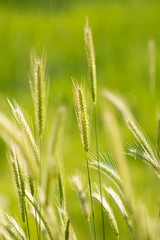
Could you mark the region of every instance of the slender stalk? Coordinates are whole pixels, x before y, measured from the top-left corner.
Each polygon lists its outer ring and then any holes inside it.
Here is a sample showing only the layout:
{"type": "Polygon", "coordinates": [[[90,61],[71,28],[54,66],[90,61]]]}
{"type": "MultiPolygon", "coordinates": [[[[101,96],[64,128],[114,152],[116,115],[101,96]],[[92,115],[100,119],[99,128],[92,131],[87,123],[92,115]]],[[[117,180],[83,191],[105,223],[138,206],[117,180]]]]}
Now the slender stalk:
{"type": "Polygon", "coordinates": [[[101,212],[102,222],[103,236],[103,240],[105,240],[105,233],[104,218],[103,208],[102,199],[102,191],[101,176],[100,167],[99,152],[98,138],[98,134],[97,121],[97,110],[96,103],[94,103],[94,107],[95,121],[95,128],[96,144],[97,158],[98,164],[98,168],[99,184],[100,191],[101,205],[101,212]]]}
{"type": "Polygon", "coordinates": [[[86,23],[84,31],[85,35],[85,41],[87,58],[89,71],[90,77],[91,90],[92,96],[92,100],[94,105],[95,121],[95,127],[96,145],[97,154],[98,166],[99,184],[100,189],[101,203],[102,224],[103,232],[103,240],[105,240],[105,234],[104,221],[104,217],[102,203],[102,193],[101,180],[101,176],[99,162],[98,143],[98,139],[97,120],[96,106],[97,98],[97,85],[96,70],[95,55],[91,28],[88,23],[88,19],[86,19],[86,23]]]}
{"type": "Polygon", "coordinates": [[[25,221],[23,224],[23,228],[26,236],[27,236],[27,231],[25,221]]]}
{"type": "Polygon", "coordinates": [[[92,194],[91,183],[90,174],[88,160],[88,154],[86,151],[86,157],[87,171],[88,176],[89,190],[90,194],[91,206],[92,214],[94,229],[94,234],[95,240],[98,239],[96,237],[96,233],[95,218],[93,204],[92,194]]]}
{"type": "Polygon", "coordinates": [[[88,220],[88,224],[91,237],[92,240],[93,240],[93,233],[92,232],[90,220],[88,220]]]}
{"type": "Polygon", "coordinates": [[[16,161],[16,167],[14,162],[13,166],[14,170],[15,177],[16,183],[18,188],[19,186],[19,190],[18,190],[20,193],[21,199],[23,206],[22,205],[23,210],[23,214],[22,219],[24,223],[25,227],[25,230],[26,236],[28,231],[28,239],[30,240],[30,232],[28,220],[26,205],[25,200],[25,186],[24,181],[21,170],[17,157],[14,151],[15,163],[16,161]]]}
{"type": "MultiPolygon", "coordinates": [[[[39,232],[37,220],[37,211],[35,207],[35,216],[36,228],[37,236],[37,240],[39,240],[39,232]]],[[[36,204],[36,196],[34,199],[34,203],[36,204]]]]}
{"type": "MultiPolygon", "coordinates": [[[[40,193],[41,195],[41,191],[42,179],[42,135],[40,135],[40,160],[39,175],[39,181],[40,193]]],[[[41,240],[41,220],[38,221],[40,221],[39,224],[39,240],[41,240]]],[[[40,215],[41,213],[41,206],[42,208],[41,203],[41,198],[39,201],[40,215]]]]}
{"type": "Polygon", "coordinates": [[[160,217],[160,204],[159,206],[158,217],[156,229],[156,233],[155,240],[157,239],[158,235],[158,228],[160,217]]]}
{"type": "Polygon", "coordinates": [[[25,210],[26,222],[28,234],[28,239],[30,240],[31,238],[30,237],[30,233],[29,224],[27,212],[26,205],[25,203],[24,206],[25,210]]]}

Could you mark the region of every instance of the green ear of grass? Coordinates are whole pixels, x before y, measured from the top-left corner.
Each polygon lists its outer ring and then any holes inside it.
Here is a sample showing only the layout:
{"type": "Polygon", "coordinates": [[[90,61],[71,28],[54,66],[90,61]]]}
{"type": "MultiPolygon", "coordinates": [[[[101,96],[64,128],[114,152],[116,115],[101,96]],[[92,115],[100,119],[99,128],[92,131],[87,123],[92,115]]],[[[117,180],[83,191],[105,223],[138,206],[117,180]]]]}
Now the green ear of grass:
{"type": "Polygon", "coordinates": [[[0,238],[2,238],[2,240],[19,240],[15,237],[17,236],[13,236],[12,239],[8,232],[7,229],[4,228],[6,227],[2,226],[1,222],[0,224],[0,238]]]}
{"type": "Polygon", "coordinates": [[[123,201],[119,195],[110,187],[108,187],[104,186],[104,189],[108,195],[112,198],[119,209],[121,213],[129,228],[131,232],[133,231],[133,227],[130,219],[126,208],[123,202],[123,201]]]}
{"type": "Polygon", "coordinates": [[[104,90],[106,91],[103,91],[103,96],[108,100],[114,105],[116,106],[118,110],[122,113],[125,122],[130,131],[131,131],[137,140],[140,146],[140,150],[137,151],[136,149],[131,147],[128,149],[131,156],[140,157],[147,163],[152,166],[156,173],[159,178],[160,176],[160,166],[158,156],[158,154],[155,149],[146,135],[142,130],[134,118],[132,114],[128,109],[124,103],[117,97],[108,91],[104,90]]]}
{"type": "MultiPolygon", "coordinates": [[[[116,169],[109,158],[106,154],[107,153],[99,153],[99,158],[100,164],[99,162],[100,168],[101,173],[108,177],[117,187],[121,194],[122,194],[123,190],[123,186],[119,175],[116,169]]],[[[98,169],[97,153],[91,153],[89,154],[90,162],[90,166],[96,170],[98,169]]]]}
{"type": "MultiPolygon", "coordinates": [[[[119,238],[119,232],[117,224],[117,222],[114,215],[112,210],[110,206],[104,197],[102,199],[102,206],[109,220],[112,227],[112,229],[117,238],[118,240],[119,238]]],[[[94,200],[95,199],[101,206],[101,199],[100,194],[96,193],[93,193],[92,195],[94,200]]]]}
{"type": "Polygon", "coordinates": [[[8,160],[9,164],[11,167],[11,171],[13,175],[13,177],[15,184],[18,197],[20,209],[23,223],[25,223],[25,201],[24,199],[25,195],[25,191],[24,180],[23,180],[21,171],[16,154],[14,152],[13,157],[9,152],[8,156],[8,160]]]}
{"type": "Polygon", "coordinates": [[[27,240],[27,238],[25,234],[18,223],[17,222],[13,217],[8,214],[6,210],[0,209],[0,225],[4,227],[4,228],[8,233],[12,239],[16,239],[27,240]]]}
{"type": "Polygon", "coordinates": [[[83,147],[85,152],[88,153],[89,149],[89,123],[88,118],[87,111],[84,94],[82,86],[76,85],[72,78],[74,89],[74,95],[76,108],[75,109],[76,114],[79,127],[81,140],[82,142],[83,147]]]}
{"type": "Polygon", "coordinates": [[[61,173],[59,172],[57,177],[58,183],[59,198],[60,207],[61,209],[65,209],[65,205],[64,192],[63,184],[62,180],[61,173]]]}
{"type": "Polygon", "coordinates": [[[46,113],[48,94],[47,80],[46,71],[46,55],[45,50],[43,53],[41,58],[39,57],[37,57],[36,52],[34,49],[31,54],[31,72],[29,82],[30,80],[30,84],[32,95],[35,111],[36,124],[37,128],[40,137],[41,139],[44,131],[46,117],[46,113]]]}
{"type": "Polygon", "coordinates": [[[65,229],[67,220],[68,219],[68,215],[66,207],[65,196],[63,181],[62,176],[60,168],[59,171],[57,175],[57,184],[59,197],[57,206],[60,218],[62,232],[65,233],[65,229]]]}
{"type": "Polygon", "coordinates": [[[132,114],[123,102],[117,97],[111,93],[107,91],[103,91],[103,96],[109,100],[110,102],[116,106],[118,110],[120,110],[124,118],[125,122],[127,126],[132,132],[137,140],[140,144],[144,150],[146,150],[151,157],[152,160],[156,162],[157,162],[157,156],[155,156],[155,151],[151,145],[150,141],[149,140],[138,125],[132,114]]]}
{"type": "Polygon", "coordinates": [[[86,50],[87,59],[88,63],[88,67],[90,76],[90,83],[91,87],[92,99],[95,105],[96,102],[97,94],[97,86],[96,75],[96,71],[95,56],[93,43],[92,34],[91,28],[88,23],[88,19],[86,17],[86,23],[84,29],[84,34],[86,50]]]}
{"type": "Polygon", "coordinates": [[[29,124],[27,122],[22,109],[20,107],[16,101],[13,102],[13,105],[9,99],[8,101],[10,106],[13,114],[20,128],[22,133],[24,133],[24,138],[27,142],[30,147],[31,147],[33,154],[34,157],[38,165],[39,165],[40,160],[40,156],[38,147],[36,143],[30,127],[29,128],[29,124]]]}
{"type": "Polygon", "coordinates": [[[0,134],[3,139],[11,150],[12,146],[11,142],[18,146],[19,150],[20,150],[22,155],[26,161],[26,163],[28,167],[29,168],[32,175],[36,180],[37,176],[37,169],[35,166],[33,161],[32,160],[32,153],[31,155],[29,151],[27,151],[26,145],[22,140],[20,132],[16,129],[9,119],[4,114],[0,112],[0,130],[1,128],[0,134]]]}

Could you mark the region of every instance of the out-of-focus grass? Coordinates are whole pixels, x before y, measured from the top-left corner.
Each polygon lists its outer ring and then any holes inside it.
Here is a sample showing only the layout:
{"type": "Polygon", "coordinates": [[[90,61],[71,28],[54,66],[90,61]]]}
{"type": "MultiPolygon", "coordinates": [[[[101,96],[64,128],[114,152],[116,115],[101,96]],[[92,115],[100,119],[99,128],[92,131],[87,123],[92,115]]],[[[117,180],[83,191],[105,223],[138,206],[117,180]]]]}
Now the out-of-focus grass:
{"type": "MultiPolygon", "coordinates": [[[[80,80],[82,76],[86,76],[86,85],[88,85],[88,78],[87,67],[84,44],[83,29],[85,21],[85,16],[88,16],[92,28],[96,55],[98,85],[99,89],[105,87],[121,93],[127,100],[134,112],[138,121],[147,132],[154,142],[156,138],[156,120],[155,112],[160,90],[160,85],[158,80],[160,77],[159,62],[160,54],[160,33],[159,29],[160,21],[159,15],[160,3],[157,1],[108,1],[108,3],[77,5],[69,9],[60,11],[59,12],[40,9],[29,10],[14,8],[0,7],[0,91],[4,97],[16,98],[18,102],[24,106],[30,113],[33,113],[28,81],[29,63],[29,52],[34,45],[40,55],[44,46],[47,50],[48,69],[50,76],[50,101],[53,105],[53,112],[55,112],[55,105],[57,98],[68,106],[68,113],[64,139],[61,149],[63,149],[62,160],[64,162],[65,170],[67,176],[73,173],[75,168],[79,168],[85,175],[84,158],[75,117],[72,105],[72,87],[71,76],[74,76],[80,80]],[[148,80],[148,62],[147,43],[150,37],[155,38],[157,52],[156,91],[155,95],[149,93],[148,80]]],[[[152,173],[141,162],[130,160],[130,168],[137,198],[143,197],[152,215],[156,214],[157,208],[152,207],[157,204],[158,188],[158,182],[152,173]],[[155,196],[154,201],[151,197],[154,193],[156,197],[155,196]]],[[[86,235],[87,227],[83,221],[83,217],[77,203],[77,199],[70,186],[67,186],[67,197],[69,210],[77,235],[83,240],[86,235]],[[78,226],[84,226],[83,229],[78,226]]],[[[1,154],[0,162],[1,166],[0,173],[0,192],[4,192],[13,198],[12,211],[17,215],[16,211],[13,207],[16,200],[13,197],[14,193],[12,189],[11,179],[8,174],[9,170],[6,163],[5,151],[4,144],[1,142],[0,146],[1,154]]],[[[108,144],[109,140],[102,130],[102,125],[99,123],[100,146],[100,150],[109,151],[108,144]]],[[[122,128],[124,141],[132,138],[123,124],[118,114],[119,123],[122,128]]],[[[127,231],[121,223],[120,234],[124,235],[123,239],[127,239],[127,231]]],[[[6,103],[1,100],[1,110],[8,112],[6,103]]],[[[107,234],[111,234],[108,226],[107,228],[107,234]]],[[[97,220],[97,228],[101,229],[97,220]]],[[[67,185],[69,185],[68,178],[66,177],[67,185]]],[[[104,101],[104,105],[108,106],[104,101]]]]}

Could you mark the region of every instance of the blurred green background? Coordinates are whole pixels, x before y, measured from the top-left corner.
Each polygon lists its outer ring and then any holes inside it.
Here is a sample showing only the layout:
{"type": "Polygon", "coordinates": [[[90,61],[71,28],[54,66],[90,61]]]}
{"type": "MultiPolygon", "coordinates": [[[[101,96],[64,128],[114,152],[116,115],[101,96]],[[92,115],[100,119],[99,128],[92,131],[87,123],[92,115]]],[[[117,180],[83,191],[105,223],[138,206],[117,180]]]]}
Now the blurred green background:
{"type": "MultiPolygon", "coordinates": [[[[50,80],[50,113],[47,124],[51,123],[58,104],[62,103],[67,106],[67,114],[63,140],[60,147],[61,156],[65,171],[67,187],[67,200],[68,210],[78,239],[89,239],[87,226],[81,212],[77,199],[68,179],[77,169],[85,175],[84,157],[73,107],[72,86],[71,76],[75,77],[80,81],[85,75],[86,81],[86,88],[89,88],[88,71],[85,52],[84,39],[84,31],[85,18],[87,15],[92,28],[96,57],[99,100],[99,107],[103,106],[104,108],[110,106],[100,96],[101,89],[107,88],[122,95],[132,110],[137,120],[155,144],[156,142],[156,113],[159,99],[160,87],[159,81],[160,75],[160,33],[159,29],[160,23],[159,13],[160,9],[160,1],[148,0],[124,0],[92,1],[58,0],[24,1],[0,0],[0,109],[7,114],[11,115],[5,99],[7,97],[16,99],[29,113],[33,115],[33,109],[28,80],[30,51],[34,45],[40,55],[44,47],[47,51],[47,63],[50,80]],[[154,38],[156,45],[156,89],[154,94],[149,92],[148,53],[148,42],[150,38],[154,38]]],[[[158,215],[159,183],[152,171],[139,161],[128,158],[132,182],[134,187],[136,201],[143,201],[147,207],[150,215],[154,218],[158,215]]],[[[4,143],[0,140],[0,195],[7,196],[10,203],[11,212],[18,217],[17,200],[12,183],[6,157],[6,149],[4,143]]],[[[110,153],[109,136],[104,134],[101,114],[99,111],[99,135],[100,149],[110,153]]],[[[121,130],[124,145],[134,138],[126,128],[120,115],[115,111],[121,130]]],[[[117,212],[121,239],[129,239],[128,231],[122,219],[117,212]]],[[[101,232],[100,209],[96,203],[97,228],[100,236],[101,232]]],[[[111,237],[111,228],[106,218],[106,234],[111,237]]]]}

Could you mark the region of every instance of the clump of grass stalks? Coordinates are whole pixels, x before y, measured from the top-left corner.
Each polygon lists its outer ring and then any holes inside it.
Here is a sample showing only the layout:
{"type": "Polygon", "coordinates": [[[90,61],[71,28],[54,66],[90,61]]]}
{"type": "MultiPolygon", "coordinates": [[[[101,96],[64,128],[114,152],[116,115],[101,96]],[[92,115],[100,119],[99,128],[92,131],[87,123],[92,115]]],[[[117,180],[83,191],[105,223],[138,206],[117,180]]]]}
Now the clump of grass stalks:
{"type": "Polygon", "coordinates": [[[102,193],[101,174],[100,170],[99,155],[99,149],[98,136],[97,117],[97,83],[95,58],[94,48],[93,44],[92,33],[91,28],[88,23],[88,19],[86,17],[86,24],[84,29],[85,41],[86,48],[86,52],[88,63],[89,72],[90,76],[90,83],[91,87],[92,99],[94,107],[94,113],[95,129],[95,133],[96,147],[98,163],[98,171],[99,183],[101,202],[101,210],[102,222],[103,240],[105,240],[105,234],[104,217],[102,205],[102,197],[103,199],[102,193]]]}
{"type": "Polygon", "coordinates": [[[82,86],[76,85],[73,80],[74,92],[74,97],[76,105],[75,107],[76,111],[77,119],[79,127],[82,144],[86,155],[86,159],[87,171],[89,188],[91,204],[92,214],[94,229],[94,237],[96,240],[96,234],[95,217],[93,205],[92,194],[92,190],[90,173],[88,160],[89,144],[89,122],[87,113],[86,106],[83,89],[82,86]]]}
{"type": "MultiPolygon", "coordinates": [[[[62,165],[57,156],[57,151],[61,128],[65,125],[64,118],[66,110],[65,106],[60,106],[57,111],[54,123],[50,132],[51,136],[46,140],[45,135],[47,112],[48,86],[48,78],[46,70],[46,55],[44,51],[42,57],[38,57],[34,49],[31,54],[31,68],[29,79],[33,101],[35,116],[35,122],[30,118],[28,121],[28,116],[19,104],[14,100],[7,99],[13,115],[13,122],[4,113],[0,112],[0,135],[6,143],[8,148],[7,155],[18,199],[21,216],[21,222],[12,216],[6,208],[0,208],[0,237],[3,239],[28,240],[37,238],[39,240],[44,239],[57,240],[61,239],[70,240],[76,240],[77,238],[72,223],[72,219],[67,209],[67,204],[62,165]],[[30,227],[34,220],[35,226],[30,227]],[[44,138],[47,142],[46,146],[44,143],[44,138]],[[31,216],[33,220],[31,223],[31,216]]],[[[96,151],[92,152],[90,151],[92,143],[90,139],[91,125],[85,93],[83,86],[78,84],[76,80],[72,78],[74,91],[75,108],[80,134],[80,136],[86,159],[87,172],[89,193],[84,187],[79,174],[72,176],[71,181],[78,196],[84,218],[88,224],[89,231],[91,239],[100,239],[96,227],[95,207],[93,199],[100,205],[101,211],[103,239],[108,238],[105,223],[105,216],[107,217],[116,239],[122,239],[117,214],[121,214],[123,223],[125,223],[129,231],[128,235],[130,239],[143,240],[154,239],[151,226],[151,221],[145,208],[134,200],[134,192],[128,188],[134,189],[129,179],[130,174],[126,161],[126,156],[123,155],[123,145],[121,141],[121,137],[113,115],[107,111],[103,112],[104,121],[108,128],[113,127],[116,134],[110,133],[111,142],[114,146],[115,158],[110,157],[110,155],[99,151],[98,129],[97,118],[97,82],[95,56],[91,29],[86,19],[85,31],[85,42],[90,78],[90,86],[92,98],[92,104],[94,111],[94,120],[96,151]],[[91,170],[98,172],[98,184],[91,177],[91,170]]],[[[121,111],[127,126],[131,131],[137,140],[137,144],[131,144],[127,150],[127,154],[136,158],[140,158],[146,162],[154,170],[158,177],[160,177],[160,121],[158,118],[158,129],[157,146],[154,146],[136,121],[126,105],[118,98],[105,89],[102,94],[107,99],[121,111]]],[[[154,82],[155,74],[155,70],[154,66],[150,66],[150,76],[151,82],[154,82]]],[[[154,58],[154,47],[150,45],[150,59],[154,58]]],[[[158,215],[156,234],[157,237],[159,219],[158,215]]]]}
{"type": "MultiPolygon", "coordinates": [[[[28,122],[28,116],[19,104],[14,100],[7,99],[13,115],[13,122],[6,116],[2,113],[0,113],[0,133],[8,147],[8,152],[7,156],[16,190],[18,198],[21,216],[22,227],[5,209],[1,208],[0,229],[0,236],[4,239],[42,239],[76,239],[76,238],[70,218],[67,212],[65,201],[65,195],[61,173],[55,171],[55,167],[53,161],[59,139],[59,133],[63,123],[62,119],[65,112],[65,108],[60,106],[57,112],[55,119],[54,126],[52,126],[51,136],[48,141],[47,148],[44,148],[43,140],[45,136],[45,122],[47,110],[47,99],[48,92],[45,61],[45,54],[40,58],[32,50],[31,57],[31,66],[30,83],[34,106],[35,114],[35,123],[33,126],[31,118],[28,122]],[[58,204],[53,202],[50,192],[50,185],[53,180],[51,170],[53,171],[57,178],[60,197],[58,201],[58,204]],[[31,216],[34,220],[36,225],[31,227],[31,216]],[[56,208],[59,213],[60,220],[55,212],[56,208]]],[[[59,165],[57,161],[57,169],[59,165]]]]}

